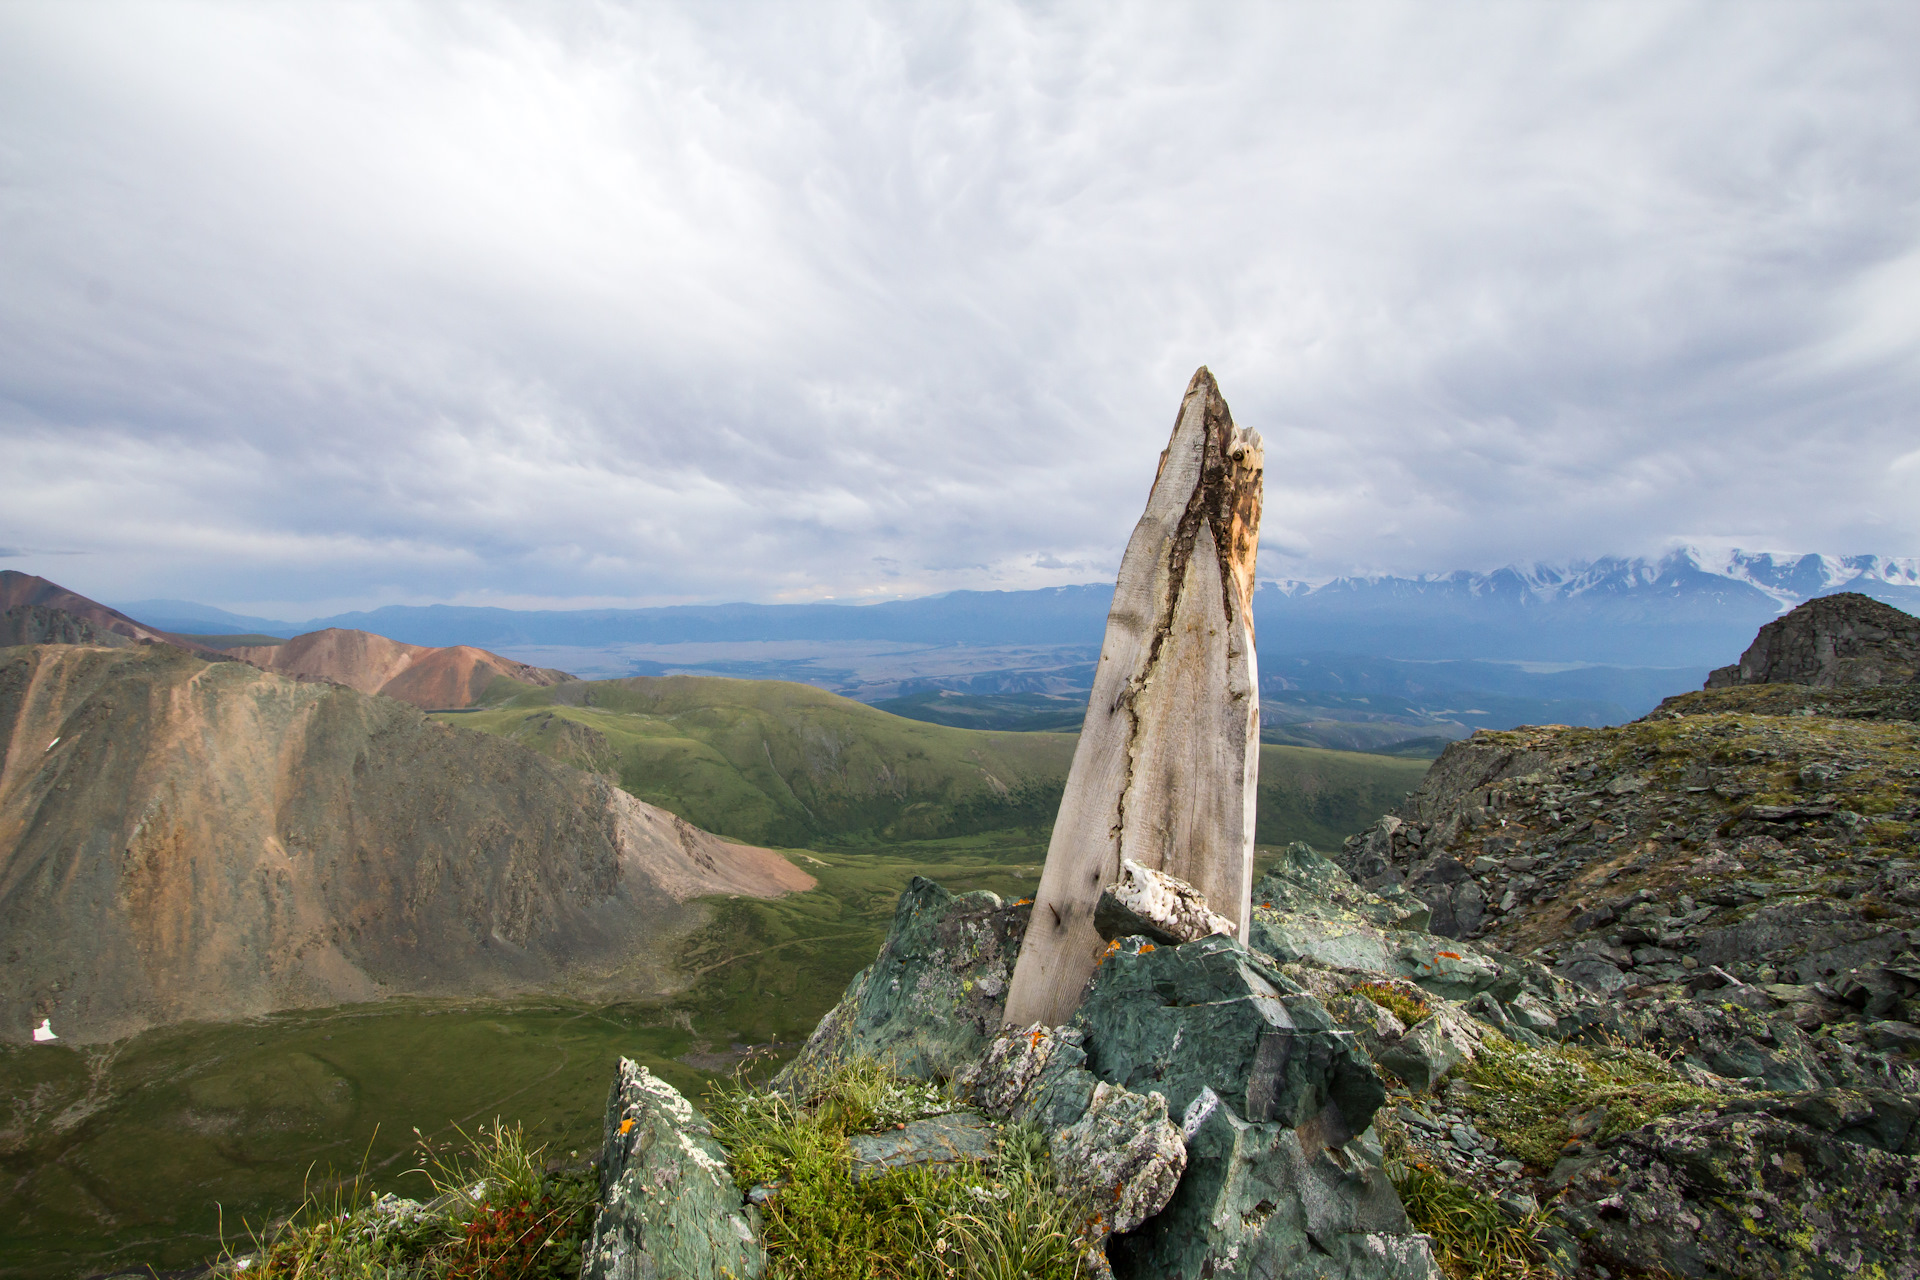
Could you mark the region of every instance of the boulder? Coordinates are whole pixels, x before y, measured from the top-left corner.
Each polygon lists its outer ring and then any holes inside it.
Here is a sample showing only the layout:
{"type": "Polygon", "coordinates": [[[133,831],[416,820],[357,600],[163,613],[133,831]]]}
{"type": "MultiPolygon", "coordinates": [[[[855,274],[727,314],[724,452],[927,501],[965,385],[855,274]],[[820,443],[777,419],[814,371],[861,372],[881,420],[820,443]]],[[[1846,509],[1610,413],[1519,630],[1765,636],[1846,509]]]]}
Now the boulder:
{"type": "Polygon", "coordinates": [[[1183,1128],[1188,1150],[1188,1171],[1168,1207],[1143,1230],[1116,1239],[1109,1248],[1117,1276],[1176,1280],[1204,1277],[1310,1277],[1346,1280],[1440,1280],[1427,1237],[1414,1232],[1382,1165],[1380,1148],[1371,1133],[1332,1142],[1318,1127],[1249,1122],[1211,1089],[1202,1088],[1185,1112],[1183,1128]]]}
{"type": "Polygon", "coordinates": [[[725,1155],[699,1112],[674,1088],[630,1060],[622,1058],[607,1106],[604,1129],[599,1210],[582,1262],[581,1280],[749,1280],[762,1274],[767,1259],[759,1240],[759,1219],[729,1174],[725,1155]]]}
{"type": "Polygon", "coordinates": [[[804,1092],[808,1082],[850,1057],[870,1057],[887,1063],[900,1075],[944,1081],[977,1058],[1000,1029],[1009,978],[1031,908],[1008,904],[987,891],[955,896],[931,880],[916,876],[901,895],[890,932],[873,964],[854,977],[840,1002],[823,1018],[797,1057],[774,1078],[773,1087],[804,1092]]]}
{"type": "Polygon", "coordinates": [[[1321,1004],[1231,939],[1216,936],[1178,947],[1115,952],[1101,965],[1078,1015],[1091,1071],[1102,1080],[1162,1092],[1173,1111],[1182,1112],[1203,1089],[1211,1089],[1250,1119],[1299,1126],[1327,1113],[1327,1124],[1350,1135],[1364,1131],[1385,1096],[1381,1082],[1351,1034],[1338,1028],[1321,1004]]]}
{"type": "Polygon", "coordinates": [[[1375,1055],[1377,1061],[1409,1088],[1418,1091],[1431,1090],[1453,1067],[1474,1057],[1484,1034],[1473,1019],[1444,1005],[1436,1004],[1432,1013],[1396,1041],[1382,1045],[1375,1055]]]}
{"type": "Polygon", "coordinates": [[[849,1136],[848,1145],[855,1179],[861,1180],[908,1168],[925,1167],[953,1168],[992,1159],[995,1141],[992,1125],[979,1113],[962,1111],[922,1118],[882,1132],[849,1136]]]}
{"type": "Polygon", "coordinates": [[[1183,880],[1123,858],[1120,879],[1102,891],[1095,908],[1094,927],[1101,938],[1108,940],[1141,935],[1161,945],[1174,945],[1214,934],[1232,934],[1238,931],[1234,922],[1210,910],[1204,895],[1183,880]]]}
{"type": "Polygon", "coordinates": [[[1169,1120],[1165,1098],[1157,1092],[1140,1093],[1102,1082],[1094,1085],[1086,1110],[1074,1124],[1052,1132],[1048,1147],[1060,1184],[1084,1196],[1094,1210],[1096,1230],[1106,1233],[1130,1232],[1165,1208],[1180,1182],[1188,1160],[1182,1131],[1169,1120]]]}

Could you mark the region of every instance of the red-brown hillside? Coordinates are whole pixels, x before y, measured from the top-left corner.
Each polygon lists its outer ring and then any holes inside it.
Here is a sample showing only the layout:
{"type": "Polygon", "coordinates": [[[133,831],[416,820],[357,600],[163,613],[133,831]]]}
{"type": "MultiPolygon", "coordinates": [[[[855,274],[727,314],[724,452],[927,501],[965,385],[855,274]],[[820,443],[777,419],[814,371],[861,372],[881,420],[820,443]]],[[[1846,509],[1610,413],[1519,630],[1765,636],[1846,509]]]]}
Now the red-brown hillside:
{"type": "Polygon", "coordinates": [[[147,626],[128,616],[41,577],[10,570],[0,571],[0,613],[21,606],[37,606],[59,610],[89,623],[95,628],[135,640],[168,643],[208,656],[216,652],[203,645],[147,626]]]}
{"type": "Polygon", "coordinates": [[[574,678],[564,672],[534,667],[469,645],[437,648],[405,644],[372,633],[345,629],[328,629],[302,635],[277,646],[236,646],[225,651],[228,656],[298,680],[340,683],[364,693],[381,693],[424,709],[462,708],[473,704],[493,680],[502,676],[544,688],[574,678]]]}

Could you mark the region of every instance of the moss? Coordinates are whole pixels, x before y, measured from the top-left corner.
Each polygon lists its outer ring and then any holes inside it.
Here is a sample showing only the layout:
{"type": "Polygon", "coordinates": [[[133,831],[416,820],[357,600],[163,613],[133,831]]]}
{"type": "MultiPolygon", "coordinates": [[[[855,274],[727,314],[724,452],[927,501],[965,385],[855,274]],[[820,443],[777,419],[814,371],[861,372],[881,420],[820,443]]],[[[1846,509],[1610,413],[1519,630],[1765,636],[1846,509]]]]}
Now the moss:
{"type": "Polygon", "coordinates": [[[1392,1012],[1409,1029],[1431,1015],[1430,1006],[1409,987],[1382,982],[1364,982],[1353,988],[1353,992],[1392,1012]]]}
{"type": "Polygon", "coordinates": [[[1573,1135],[1569,1122],[1581,1116],[1599,1120],[1592,1134],[1603,1141],[1637,1127],[1659,1115],[1709,1103],[1719,1095],[1686,1081],[1667,1061],[1648,1051],[1633,1049],[1593,1049],[1553,1043],[1530,1049],[1490,1032],[1474,1060],[1459,1067],[1459,1076],[1475,1087],[1468,1105],[1486,1120],[1485,1126],[1513,1154],[1535,1168],[1549,1169],[1573,1135]]]}

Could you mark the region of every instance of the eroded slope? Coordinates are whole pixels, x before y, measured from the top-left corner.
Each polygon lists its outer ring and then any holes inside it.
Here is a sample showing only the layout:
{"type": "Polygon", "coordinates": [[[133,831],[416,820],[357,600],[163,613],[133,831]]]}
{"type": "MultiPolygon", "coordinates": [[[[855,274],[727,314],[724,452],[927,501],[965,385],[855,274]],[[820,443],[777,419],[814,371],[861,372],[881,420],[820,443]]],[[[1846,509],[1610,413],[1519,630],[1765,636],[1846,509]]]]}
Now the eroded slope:
{"type": "Polygon", "coordinates": [[[0,921],[5,921],[5,978],[0,980],[0,1036],[19,1040],[44,1016],[68,1039],[107,1040],[167,1020],[228,1018],[288,1007],[337,1003],[397,992],[460,993],[613,985],[629,996],[668,988],[668,957],[679,939],[706,918],[692,897],[718,893],[767,894],[808,887],[812,880],[774,852],[728,843],[624,795],[607,782],[500,739],[433,723],[412,707],[331,684],[302,684],[237,663],[209,663],[164,645],[114,650],[56,645],[0,650],[0,921]]]}

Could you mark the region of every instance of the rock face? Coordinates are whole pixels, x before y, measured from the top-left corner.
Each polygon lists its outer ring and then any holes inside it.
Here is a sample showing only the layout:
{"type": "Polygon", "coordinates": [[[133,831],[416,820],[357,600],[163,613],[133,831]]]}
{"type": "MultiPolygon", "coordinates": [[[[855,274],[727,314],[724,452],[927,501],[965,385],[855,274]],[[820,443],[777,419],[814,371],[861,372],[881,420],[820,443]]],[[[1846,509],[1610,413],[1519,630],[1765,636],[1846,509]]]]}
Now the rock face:
{"type": "Polygon", "coordinates": [[[1029,931],[1015,973],[1005,1013],[1014,1025],[1066,1023],[1104,947],[1092,919],[1102,891],[1119,879],[1123,858],[1176,877],[1195,887],[1217,911],[1244,932],[1249,911],[1258,755],[1257,673],[1250,613],[1264,465],[1259,438],[1235,426],[1210,373],[1202,367],[1189,385],[1144,513],[1123,557],[1094,687],[1053,833],[1029,931]]]}
{"type": "Polygon", "coordinates": [[[0,614],[0,646],[51,644],[85,645],[114,648],[127,647],[137,641],[61,609],[44,605],[17,605],[0,614]]]}
{"type": "Polygon", "coordinates": [[[538,687],[549,687],[575,678],[566,672],[533,667],[472,646],[428,647],[401,643],[375,634],[349,629],[328,629],[305,634],[275,646],[239,646],[225,650],[228,657],[302,681],[323,681],[342,684],[368,694],[382,694],[424,709],[457,709],[474,705],[495,679],[505,678],[538,687]]]}
{"type": "Polygon", "coordinates": [[[1705,686],[1710,689],[1763,683],[1789,683],[1820,687],[1877,686],[1920,681],[1920,619],[1860,593],[1847,592],[1813,599],[1760,629],[1755,640],[1737,664],[1713,670],[1705,686]]]}
{"type": "Polygon", "coordinates": [[[707,917],[692,899],[710,893],[774,894],[812,886],[812,880],[775,852],[725,843],[607,784],[504,740],[436,724],[411,707],[333,685],[299,684],[236,662],[210,663],[165,644],[114,649],[49,645],[0,651],[0,911],[11,961],[0,975],[0,1038],[21,1042],[47,1016],[67,1040],[98,1042],[178,1019],[226,1020],[289,1007],[343,1003],[393,993],[481,994],[565,984],[581,990],[668,991],[676,981],[669,959],[678,940],[707,917]]]}
{"type": "Polygon", "coordinates": [[[698,1111],[674,1088],[624,1057],[607,1105],[602,1155],[600,1208],[582,1263],[581,1280],[755,1280],[766,1268],[765,1252],[758,1240],[759,1220],[728,1172],[725,1155],[698,1111]]]}

